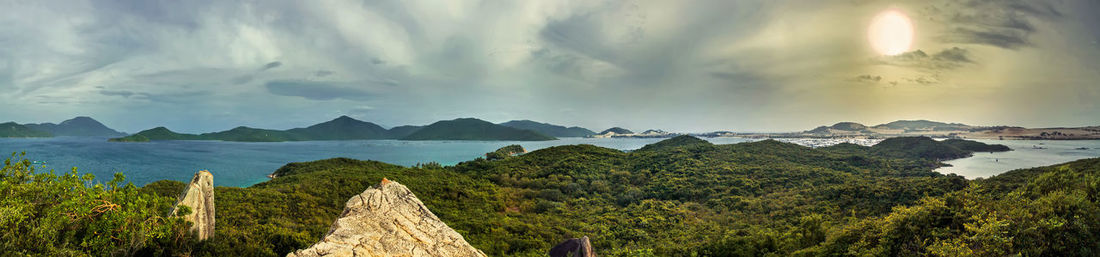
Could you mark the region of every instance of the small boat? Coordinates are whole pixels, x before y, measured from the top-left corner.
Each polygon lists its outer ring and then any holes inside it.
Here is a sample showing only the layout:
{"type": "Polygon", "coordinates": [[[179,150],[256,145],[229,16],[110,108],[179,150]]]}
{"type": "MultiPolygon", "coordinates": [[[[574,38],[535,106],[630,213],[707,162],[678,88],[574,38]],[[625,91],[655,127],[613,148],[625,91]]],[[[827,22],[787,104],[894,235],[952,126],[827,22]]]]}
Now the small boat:
{"type": "Polygon", "coordinates": [[[1088,150],[1091,148],[1085,147],[1077,147],[1079,148],[1075,148],[1075,150],[1088,150]]]}
{"type": "Polygon", "coordinates": [[[1039,146],[1033,145],[1033,149],[1046,149],[1045,147],[1041,147],[1039,146]]]}

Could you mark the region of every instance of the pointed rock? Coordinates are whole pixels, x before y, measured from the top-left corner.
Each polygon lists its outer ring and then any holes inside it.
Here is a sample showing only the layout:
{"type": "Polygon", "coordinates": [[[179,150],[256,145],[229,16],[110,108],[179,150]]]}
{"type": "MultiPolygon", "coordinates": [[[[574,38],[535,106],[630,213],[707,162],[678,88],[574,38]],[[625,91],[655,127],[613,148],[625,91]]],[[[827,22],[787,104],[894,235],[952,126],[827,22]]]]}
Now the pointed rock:
{"type": "Polygon", "coordinates": [[[432,256],[481,257],[487,255],[468,244],[463,237],[438,219],[408,188],[394,181],[383,179],[382,182],[349,199],[343,212],[326,235],[317,243],[308,248],[288,254],[287,257],[326,256],[432,256]]]}
{"type": "Polygon", "coordinates": [[[195,234],[199,240],[204,240],[213,236],[215,224],[215,210],[214,199],[213,176],[209,171],[203,170],[196,173],[191,181],[179,197],[177,202],[170,213],[174,216],[180,210],[180,205],[184,205],[190,208],[191,212],[182,217],[186,220],[192,222],[191,232],[195,234]]]}
{"type": "Polygon", "coordinates": [[[550,257],[595,257],[595,255],[588,237],[585,236],[581,238],[573,238],[565,241],[552,248],[549,253],[550,257]]]}

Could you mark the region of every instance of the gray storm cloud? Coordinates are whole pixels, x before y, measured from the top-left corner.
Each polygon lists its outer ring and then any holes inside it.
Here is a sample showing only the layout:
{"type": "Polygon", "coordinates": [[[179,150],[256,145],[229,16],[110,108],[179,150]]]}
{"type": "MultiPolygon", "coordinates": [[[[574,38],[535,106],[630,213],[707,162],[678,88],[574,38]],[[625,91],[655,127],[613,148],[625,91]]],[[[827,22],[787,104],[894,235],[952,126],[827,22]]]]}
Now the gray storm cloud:
{"type": "Polygon", "coordinates": [[[426,124],[436,120],[472,116],[498,122],[514,119],[528,119],[600,130],[613,126],[688,131],[730,130],[791,131],[846,119],[873,123],[908,117],[980,124],[1073,125],[1094,122],[1099,107],[1081,96],[1100,95],[1092,82],[1100,78],[1093,70],[1100,66],[1099,31],[1086,23],[1095,21],[1096,5],[1086,1],[849,1],[385,1],[43,1],[2,3],[0,7],[0,118],[22,122],[58,121],[77,115],[89,115],[129,132],[164,125],[184,131],[208,131],[243,125],[273,128],[297,127],[345,114],[387,125],[426,124]],[[866,22],[877,12],[891,8],[905,10],[917,23],[917,42],[911,52],[895,57],[876,56],[865,43],[866,22]],[[1050,103],[1052,115],[1016,115],[1029,112],[1007,102],[1050,103]],[[975,98],[1002,98],[975,109],[959,107],[975,98]],[[1037,95],[1038,84],[1056,84],[1057,91],[1037,95]],[[920,104],[931,100],[943,104],[935,106],[920,104]]]}

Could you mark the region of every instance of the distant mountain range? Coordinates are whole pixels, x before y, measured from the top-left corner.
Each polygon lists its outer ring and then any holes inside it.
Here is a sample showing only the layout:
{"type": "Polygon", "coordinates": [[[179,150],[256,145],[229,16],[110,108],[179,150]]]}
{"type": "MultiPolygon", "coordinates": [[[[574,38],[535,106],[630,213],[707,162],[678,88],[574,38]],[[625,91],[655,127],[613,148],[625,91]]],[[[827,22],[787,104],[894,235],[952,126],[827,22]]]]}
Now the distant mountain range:
{"type": "MultiPolygon", "coordinates": [[[[1085,140],[1100,139],[1100,126],[1085,127],[1033,128],[1027,128],[1012,126],[975,126],[959,123],[949,123],[925,120],[900,120],[878,125],[868,126],[853,122],[842,122],[829,126],[821,126],[807,131],[796,133],[778,133],[766,134],[771,137],[904,137],[919,136],[971,138],[980,139],[1035,139],[1058,140],[1070,140],[1081,139],[1085,140]]],[[[736,135],[738,133],[727,133],[736,135]]]]}
{"type": "Polygon", "coordinates": [[[597,134],[590,130],[584,128],[573,126],[575,127],[569,127],[537,122],[529,120],[514,120],[498,124],[500,125],[520,129],[531,130],[548,136],[557,137],[584,137],[597,134]]]}
{"type": "Polygon", "coordinates": [[[18,138],[41,137],[52,137],[53,135],[48,132],[37,130],[32,129],[24,125],[22,125],[12,122],[8,122],[6,123],[0,123],[0,137],[18,138]]]}
{"type": "Polygon", "coordinates": [[[240,127],[220,132],[197,134],[178,133],[162,127],[146,130],[129,136],[109,139],[113,142],[142,142],[164,140],[211,140],[253,142],[312,141],[319,140],[363,140],[386,139],[413,140],[503,140],[526,141],[555,140],[556,138],[531,130],[508,127],[473,118],[466,118],[437,122],[427,126],[398,126],[388,130],[374,123],[357,120],[346,116],[341,116],[336,119],[307,127],[284,130],[275,130],[240,127]]]}
{"type": "Polygon", "coordinates": [[[0,124],[0,137],[42,137],[67,136],[115,137],[124,136],[127,134],[112,129],[89,117],[80,116],[72,119],[66,120],[58,124],[51,123],[31,124],[24,124],[22,125],[12,122],[0,124]]]}
{"type": "Polygon", "coordinates": [[[958,123],[948,123],[924,120],[900,120],[869,127],[859,123],[851,122],[840,122],[830,126],[821,126],[805,132],[812,133],[822,134],[842,132],[877,133],[904,133],[926,131],[968,131],[977,127],[958,123]]]}
{"type": "Polygon", "coordinates": [[[542,134],[533,130],[521,129],[494,124],[486,121],[472,118],[462,118],[448,121],[440,121],[424,127],[405,137],[401,140],[505,140],[528,141],[556,140],[556,138],[542,134]]]}

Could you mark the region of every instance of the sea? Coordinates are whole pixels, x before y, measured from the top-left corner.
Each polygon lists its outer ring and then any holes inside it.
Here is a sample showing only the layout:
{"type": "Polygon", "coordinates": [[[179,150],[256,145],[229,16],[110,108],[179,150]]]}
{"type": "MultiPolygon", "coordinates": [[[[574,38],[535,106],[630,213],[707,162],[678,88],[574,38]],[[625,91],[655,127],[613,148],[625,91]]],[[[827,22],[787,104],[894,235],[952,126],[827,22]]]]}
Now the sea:
{"type": "MultiPolygon", "coordinates": [[[[661,138],[563,138],[551,141],[421,141],[373,140],[276,142],[171,141],[158,141],[143,143],[123,143],[107,142],[106,138],[84,137],[57,137],[53,138],[0,138],[0,153],[26,153],[25,158],[34,161],[38,171],[49,170],[60,173],[76,168],[79,173],[92,173],[98,182],[110,180],[115,173],[122,172],[128,181],[138,186],[161,180],[188,181],[198,170],[208,170],[215,174],[215,186],[245,187],[268,180],[266,176],[285,164],[339,157],[378,161],[406,166],[432,162],[449,165],[474,159],[506,145],[519,144],[529,151],[560,145],[587,144],[628,151],[662,140],[661,138]]],[[[978,140],[983,142],[1009,145],[1014,151],[998,153],[976,153],[973,157],[948,161],[953,166],[937,169],[944,173],[954,173],[970,178],[987,177],[1010,170],[1055,164],[1085,158],[1100,157],[1100,140],[1078,141],[1042,141],[978,140]],[[1077,150],[1083,147],[1089,150],[1077,150]]],[[[761,140],[735,137],[703,138],[715,144],[729,144],[761,140]]],[[[820,146],[828,143],[800,140],[786,140],[810,146],[820,146]]]]}

